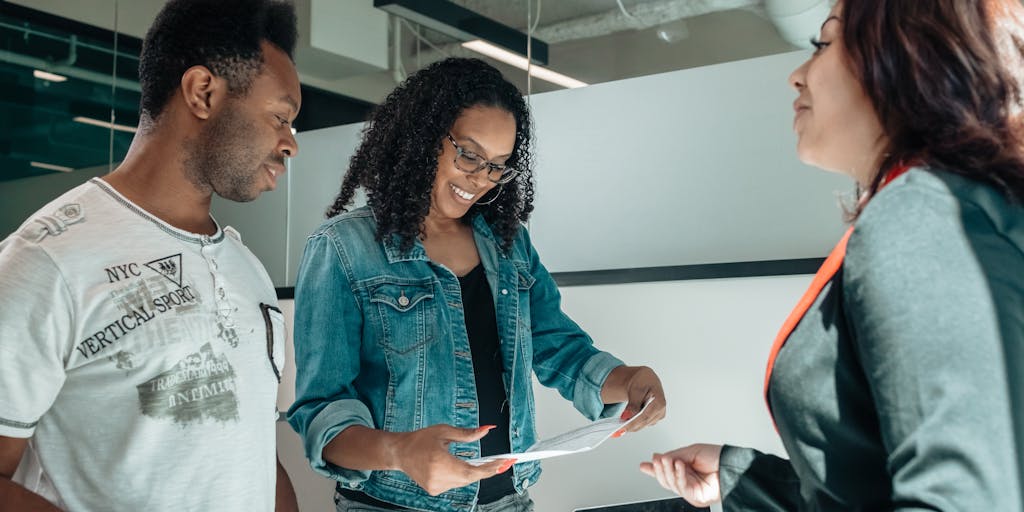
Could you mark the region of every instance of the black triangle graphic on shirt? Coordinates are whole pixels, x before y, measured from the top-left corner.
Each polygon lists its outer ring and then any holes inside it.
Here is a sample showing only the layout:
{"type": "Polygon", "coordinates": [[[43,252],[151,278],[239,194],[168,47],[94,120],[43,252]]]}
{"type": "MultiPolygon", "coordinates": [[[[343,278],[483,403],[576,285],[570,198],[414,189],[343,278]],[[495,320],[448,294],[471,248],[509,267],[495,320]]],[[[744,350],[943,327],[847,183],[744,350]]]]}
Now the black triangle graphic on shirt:
{"type": "Polygon", "coordinates": [[[180,253],[155,260],[144,264],[150,269],[165,277],[180,288],[182,285],[182,255],[180,253]]]}

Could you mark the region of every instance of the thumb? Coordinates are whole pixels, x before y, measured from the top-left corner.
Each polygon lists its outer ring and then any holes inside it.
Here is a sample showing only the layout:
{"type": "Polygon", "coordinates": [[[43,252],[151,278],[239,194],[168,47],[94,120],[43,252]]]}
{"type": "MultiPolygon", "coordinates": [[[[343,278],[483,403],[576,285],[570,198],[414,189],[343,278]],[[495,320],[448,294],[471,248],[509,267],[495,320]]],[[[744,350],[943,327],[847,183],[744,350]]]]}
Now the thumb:
{"type": "Polygon", "coordinates": [[[496,425],[487,425],[476,428],[461,428],[449,426],[442,433],[445,438],[457,442],[471,442],[479,440],[493,429],[496,425]]]}
{"type": "Polygon", "coordinates": [[[634,416],[642,410],[648,399],[649,393],[645,391],[645,393],[641,395],[629,397],[627,405],[620,416],[620,420],[628,420],[634,416]]]}

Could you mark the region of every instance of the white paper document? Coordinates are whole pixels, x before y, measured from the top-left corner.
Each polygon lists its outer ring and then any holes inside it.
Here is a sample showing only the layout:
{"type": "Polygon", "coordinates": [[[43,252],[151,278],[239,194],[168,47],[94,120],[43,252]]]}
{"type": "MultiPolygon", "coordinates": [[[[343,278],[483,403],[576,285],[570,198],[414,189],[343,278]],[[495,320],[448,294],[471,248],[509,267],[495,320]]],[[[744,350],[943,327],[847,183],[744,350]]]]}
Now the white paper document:
{"type": "Polygon", "coordinates": [[[592,450],[601,444],[619,430],[624,428],[643,414],[650,402],[649,400],[640,411],[628,420],[623,420],[618,417],[606,418],[548,439],[539,441],[524,452],[495,455],[490,455],[485,457],[467,460],[471,465],[481,465],[499,459],[514,459],[518,462],[525,462],[592,450]]]}

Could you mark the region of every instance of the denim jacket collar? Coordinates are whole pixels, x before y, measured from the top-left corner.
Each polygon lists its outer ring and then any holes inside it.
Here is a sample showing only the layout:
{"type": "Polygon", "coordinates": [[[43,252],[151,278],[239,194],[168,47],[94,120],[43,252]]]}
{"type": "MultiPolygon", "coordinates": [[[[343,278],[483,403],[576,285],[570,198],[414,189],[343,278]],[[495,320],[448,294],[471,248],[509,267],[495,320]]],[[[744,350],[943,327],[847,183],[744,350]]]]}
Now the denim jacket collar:
{"type": "MultiPolygon", "coordinates": [[[[395,233],[384,238],[383,245],[389,263],[408,261],[429,260],[421,241],[417,238],[413,240],[413,246],[406,250],[401,250],[401,237],[395,233]]],[[[466,215],[473,215],[471,225],[476,235],[482,235],[483,239],[494,245],[494,250],[498,251],[500,246],[483,215],[477,212],[471,212],[466,215]]],[[[377,217],[375,211],[373,215],[376,223],[377,217]]]]}
{"type": "Polygon", "coordinates": [[[384,250],[389,263],[393,264],[397,262],[421,260],[427,260],[428,258],[421,242],[418,238],[414,239],[414,245],[404,252],[401,248],[401,237],[396,234],[392,234],[385,237],[383,241],[384,250]]]}
{"type": "MultiPolygon", "coordinates": [[[[401,250],[402,240],[400,236],[396,234],[390,234],[383,238],[382,244],[389,264],[393,264],[397,262],[423,260],[425,261],[429,259],[421,242],[418,237],[413,240],[413,246],[406,250],[401,250]]],[[[379,219],[376,210],[371,207],[368,208],[373,218],[375,231],[379,225],[379,219]]]]}

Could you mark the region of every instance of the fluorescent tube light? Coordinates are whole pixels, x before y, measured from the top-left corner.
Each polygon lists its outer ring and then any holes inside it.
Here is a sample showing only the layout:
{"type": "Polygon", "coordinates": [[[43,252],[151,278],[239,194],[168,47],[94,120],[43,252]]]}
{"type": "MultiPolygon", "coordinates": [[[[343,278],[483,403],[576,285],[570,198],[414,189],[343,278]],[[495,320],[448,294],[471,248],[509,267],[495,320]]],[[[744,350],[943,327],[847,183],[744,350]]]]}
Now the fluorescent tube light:
{"type": "Polygon", "coordinates": [[[32,167],[50,170],[64,172],[71,172],[75,170],[70,167],[63,166],[41,162],[31,161],[30,166],[32,167]]]}
{"type": "Polygon", "coordinates": [[[411,22],[442,33],[461,41],[483,40],[521,55],[526,55],[529,46],[533,62],[543,65],[548,64],[548,44],[508,26],[464,7],[450,0],[373,0],[374,6],[411,22]]]}
{"type": "Polygon", "coordinates": [[[132,133],[134,133],[138,130],[134,127],[117,124],[86,117],[79,116],[71,119],[76,122],[102,127],[104,128],[117,130],[132,133]]]}
{"type": "Polygon", "coordinates": [[[63,82],[67,80],[66,76],[56,74],[36,69],[32,72],[35,78],[41,79],[53,82],[63,82]]]}
{"type": "MultiPolygon", "coordinates": [[[[481,40],[475,40],[462,43],[463,47],[524,70],[528,69],[526,58],[481,40]]],[[[529,69],[530,74],[536,78],[568,88],[575,88],[587,86],[588,84],[538,65],[531,65],[529,69]]]]}

